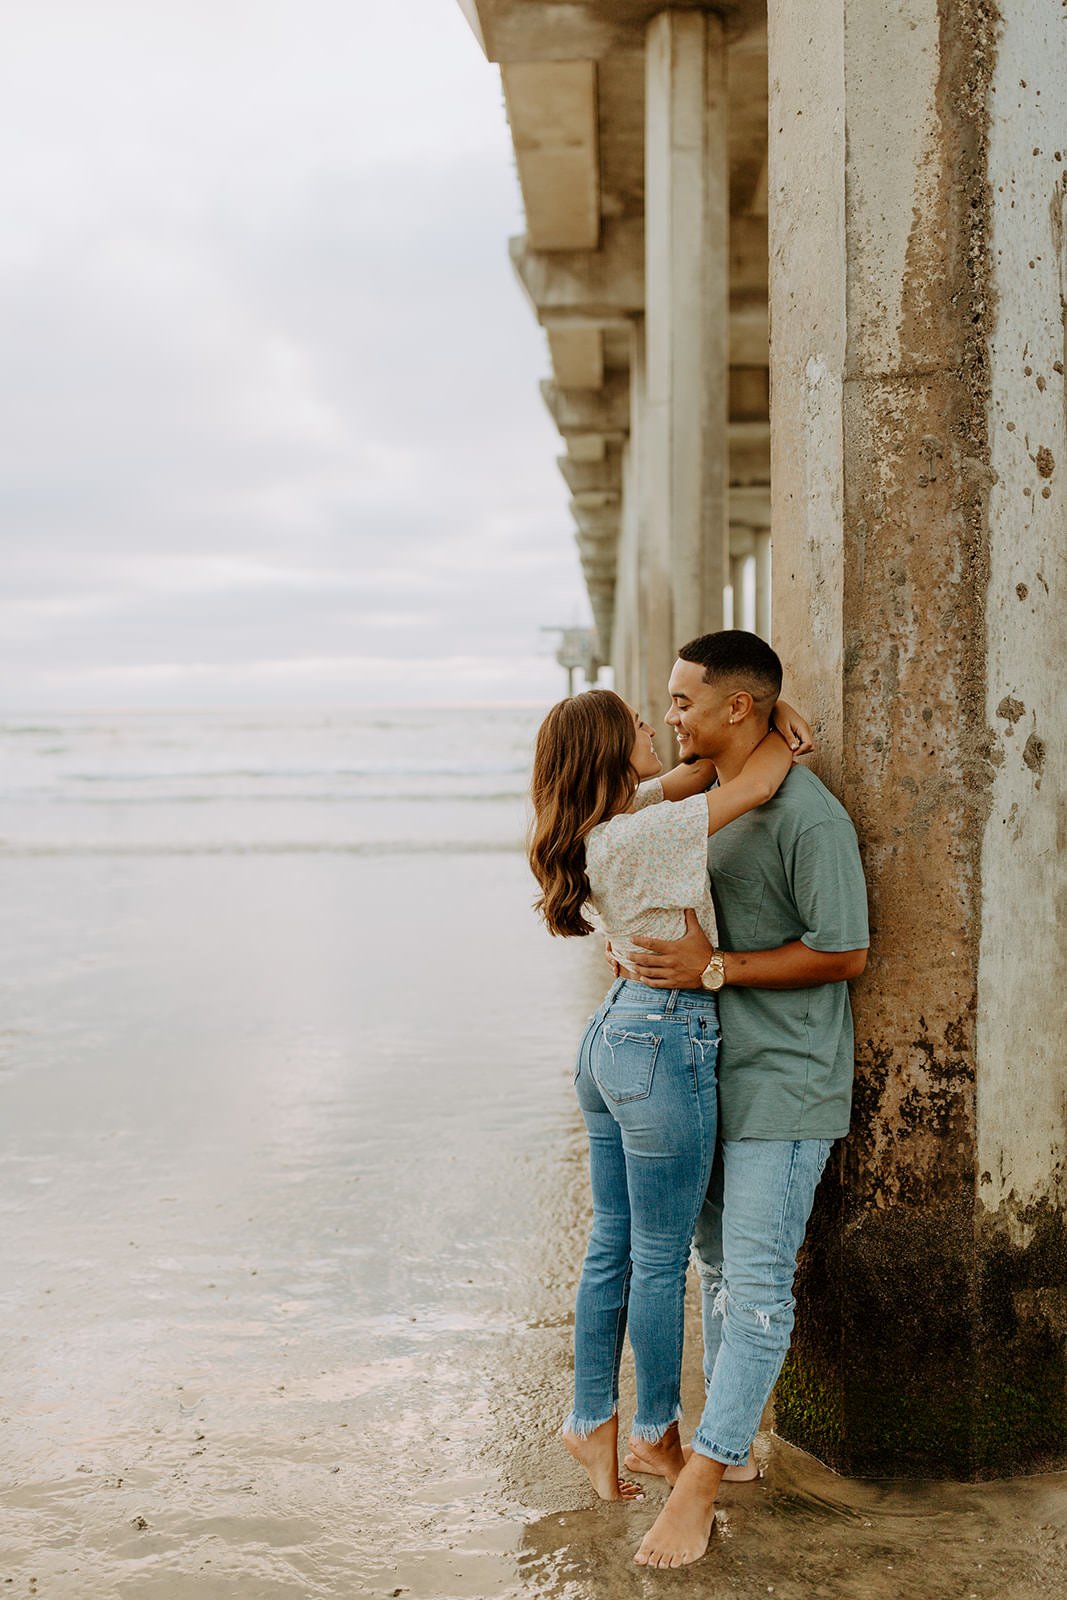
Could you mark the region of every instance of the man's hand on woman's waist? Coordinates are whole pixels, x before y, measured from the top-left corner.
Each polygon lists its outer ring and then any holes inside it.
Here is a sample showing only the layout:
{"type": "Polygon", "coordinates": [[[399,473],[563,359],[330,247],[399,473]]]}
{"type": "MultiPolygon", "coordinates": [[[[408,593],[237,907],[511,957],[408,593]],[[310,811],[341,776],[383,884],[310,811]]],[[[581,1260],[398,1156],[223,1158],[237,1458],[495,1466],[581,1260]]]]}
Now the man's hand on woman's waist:
{"type": "Polygon", "coordinates": [[[686,933],[680,938],[672,941],[637,937],[630,939],[632,949],[626,968],[636,980],[654,987],[700,989],[702,976],[715,949],[698,922],[694,909],[686,909],[685,914],[686,933]]]}
{"type": "MultiPolygon", "coordinates": [[[[798,939],[775,949],[745,952],[723,951],[726,986],[784,989],[806,988],[856,978],[866,966],[867,949],[839,952],[816,951],[798,939]]],[[[626,965],[635,979],[652,987],[688,989],[700,988],[702,977],[715,950],[698,923],[694,910],[686,909],[686,934],[674,941],[635,937],[631,941],[634,950],[626,965]]]]}

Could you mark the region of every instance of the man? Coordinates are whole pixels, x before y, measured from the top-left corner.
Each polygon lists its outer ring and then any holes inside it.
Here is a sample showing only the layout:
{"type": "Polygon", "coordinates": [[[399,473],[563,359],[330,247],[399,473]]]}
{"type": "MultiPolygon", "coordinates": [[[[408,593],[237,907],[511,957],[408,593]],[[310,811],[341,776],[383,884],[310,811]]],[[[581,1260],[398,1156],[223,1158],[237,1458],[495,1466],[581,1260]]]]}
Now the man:
{"type": "MultiPolygon", "coordinates": [[[[655,987],[718,990],[723,1038],[719,1063],[720,1148],[694,1241],[701,1280],[707,1395],[691,1453],[634,1561],[651,1567],[681,1566],[702,1556],[709,1540],[719,1484],[728,1468],[742,1468],[789,1346],[794,1317],[793,1283],[797,1257],[831,1143],[848,1132],[853,1070],[853,1033],[846,981],[864,971],[868,941],[866,892],[855,832],[845,809],[808,769],[796,766],[773,799],[710,837],[707,856],[722,948],[716,952],[688,913],[686,936],[675,942],[635,939],[648,953],[627,963],[636,978],[655,987]]],[[[773,650],[754,634],[733,630],[703,636],[681,649],[670,679],[671,706],[665,721],[675,729],[682,760],[711,757],[722,781],[732,780],[766,732],[782,683],[782,665],[773,650]]],[[[663,1469],[640,1441],[632,1441],[631,1468],[663,1469]]]]}

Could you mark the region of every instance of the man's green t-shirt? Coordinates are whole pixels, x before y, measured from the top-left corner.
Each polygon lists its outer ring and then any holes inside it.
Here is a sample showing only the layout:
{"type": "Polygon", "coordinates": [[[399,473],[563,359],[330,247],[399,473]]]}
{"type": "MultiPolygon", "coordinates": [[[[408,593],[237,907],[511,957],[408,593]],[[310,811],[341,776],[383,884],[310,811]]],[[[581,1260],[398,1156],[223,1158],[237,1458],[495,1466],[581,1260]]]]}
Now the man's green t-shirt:
{"type": "MultiPolygon", "coordinates": [[[[869,942],[866,890],[854,827],[846,811],[812,772],[795,766],[773,799],[712,835],[708,843],[709,872],[722,949],[741,951],[775,948],[800,939],[814,950],[837,953],[866,947],[869,942]]],[[[848,1133],[854,1065],[854,1039],[847,984],[839,982],[801,989],[777,990],[727,986],[719,994],[722,1041],[719,1060],[720,1137],[727,1139],[833,1139],[848,1133]]]]}

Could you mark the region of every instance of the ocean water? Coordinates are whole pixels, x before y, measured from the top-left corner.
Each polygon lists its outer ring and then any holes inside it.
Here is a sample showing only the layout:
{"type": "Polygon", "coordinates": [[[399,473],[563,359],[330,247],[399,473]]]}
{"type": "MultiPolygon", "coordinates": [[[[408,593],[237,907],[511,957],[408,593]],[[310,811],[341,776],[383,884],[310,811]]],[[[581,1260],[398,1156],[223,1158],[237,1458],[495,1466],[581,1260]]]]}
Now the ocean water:
{"type": "MultiPolygon", "coordinates": [[[[717,1536],[705,1561],[678,1573],[642,1574],[629,1560],[663,1496],[627,1507],[598,1505],[555,1437],[569,1403],[571,1314],[588,1219],[584,1137],[571,1092],[575,1042],[610,978],[596,941],[551,941],[530,910],[533,888],[522,853],[527,772],[538,711],[125,714],[3,718],[0,733],[0,1591],[16,1600],[341,1600],[362,1595],[427,1600],[639,1600],[664,1583],[692,1595],[790,1600],[1031,1600],[1067,1590],[1067,1477],[980,1486],[850,1484],[761,1434],[762,1481],[724,1491],[717,1536]]],[[[691,1322],[684,1395],[690,1419],[700,1408],[699,1333],[691,1322]]]]}
{"type": "Polygon", "coordinates": [[[540,710],[490,708],[477,710],[284,712],[149,712],[0,718],[0,849],[6,855],[294,854],[325,851],[367,854],[515,850],[521,847],[530,756],[540,710]]]}

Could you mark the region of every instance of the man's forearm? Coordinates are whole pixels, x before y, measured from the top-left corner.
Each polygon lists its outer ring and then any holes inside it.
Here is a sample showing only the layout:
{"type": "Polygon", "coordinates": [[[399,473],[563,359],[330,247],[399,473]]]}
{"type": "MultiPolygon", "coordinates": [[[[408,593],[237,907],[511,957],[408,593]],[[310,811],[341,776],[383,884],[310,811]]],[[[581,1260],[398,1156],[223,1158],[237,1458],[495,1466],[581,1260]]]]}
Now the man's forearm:
{"type": "MultiPolygon", "coordinates": [[[[867,952],[861,949],[837,953],[813,950],[800,939],[779,947],[756,951],[723,951],[726,986],[751,987],[788,990],[844,981],[858,976],[865,968],[867,952]]],[[[685,911],[686,934],[674,942],[638,936],[632,939],[632,954],[628,961],[628,974],[654,987],[699,989],[703,974],[714,952],[691,907],[685,911]]]]}
{"type": "Polygon", "coordinates": [[[842,981],[857,977],[866,964],[866,951],[828,952],[813,950],[799,939],[783,946],[767,950],[743,952],[723,952],[727,986],[788,990],[842,981]]]}

